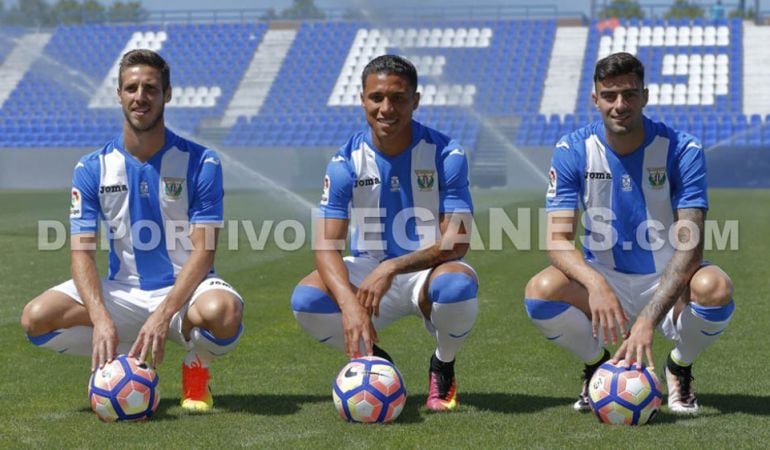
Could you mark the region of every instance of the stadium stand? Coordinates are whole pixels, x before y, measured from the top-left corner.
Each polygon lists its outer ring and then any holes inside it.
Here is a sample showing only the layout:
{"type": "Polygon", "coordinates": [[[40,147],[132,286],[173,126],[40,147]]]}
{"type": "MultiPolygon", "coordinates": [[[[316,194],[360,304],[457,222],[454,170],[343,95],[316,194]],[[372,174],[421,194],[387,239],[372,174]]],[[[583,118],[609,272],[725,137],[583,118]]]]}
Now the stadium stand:
{"type": "MultiPolygon", "coordinates": [[[[43,50],[0,99],[0,147],[96,147],[118,131],[115,122],[120,113],[114,97],[118,58],[126,50],[143,46],[159,50],[171,63],[174,99],[167,107],[168,123],[183,133],[208,136],[224,147],[336,147],[364,123],[359,104],[360,71],[374,55],[396,51],[414,61],[420,74],[421,105],[416,117],[456,138],[479,153],[500,151],[484,148],[486,123],[513,123],[510,139],[519,147],[550,147],[560,136],[597,117],[590,101],[594,61],[614,51],[635,52],[646,64],[650,97],[647,113],[700,136],[707,147],[727,142],[741,146],[770,145],[767,111],[744,112],[742,101],[743,78],[743,24],[738,20],[631,20],[590,23],[578,81],[574,81],[578,96],[574,106],[565,105],[567,113],[539,114],[557,28],[556,19],[451,20],[447,19],[378,24],[355,21],[306,21],[282,24],[287,30],[274,29],[268,22],[98,25],[60,26],[39,42],[43,50]]],[[[6,62],[23,37],[37,32],[8,27],[1,31],[0,71],[14,71],[6,62]]]]}

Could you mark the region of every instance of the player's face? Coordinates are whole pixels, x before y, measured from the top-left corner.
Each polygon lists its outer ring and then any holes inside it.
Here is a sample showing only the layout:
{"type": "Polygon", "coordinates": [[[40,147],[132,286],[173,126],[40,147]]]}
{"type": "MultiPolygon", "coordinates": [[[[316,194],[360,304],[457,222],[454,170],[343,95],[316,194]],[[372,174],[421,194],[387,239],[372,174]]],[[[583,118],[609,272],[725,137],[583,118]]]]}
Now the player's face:
{"type": "Polygon", "coordinates": [[[135,132],[146,132],[163,126],[162,122],[165,103],[171,99],[171,87],[163,91],[161,72],[157,69],[144,65],[127,67],[120,75],[122,79],[122,85],[118,90],[118,96],[126,121],[135,132]]]}
{"type": "Polygon", "coordinates": [[[613,77],[609,77],[601,81],[596,82],[593,97],[594,102],[601,113],[607,132],[619,135],[627,135],[643,129],[642,111],[648,100],[648,92],[634,73],[613,77]]]}
{"type": "Polygon", "coordinates": [[[381,150],[388,150],[399,151],[407,148],[411,141],[411,123],[413,112],[417,109],[419,102],[419,94],[405,77],[395,74],[380,73],[367,75],[361,96],[362,105],[365,111],[367,121],[372,129],[372,137],[375,145],[381,150]]]}

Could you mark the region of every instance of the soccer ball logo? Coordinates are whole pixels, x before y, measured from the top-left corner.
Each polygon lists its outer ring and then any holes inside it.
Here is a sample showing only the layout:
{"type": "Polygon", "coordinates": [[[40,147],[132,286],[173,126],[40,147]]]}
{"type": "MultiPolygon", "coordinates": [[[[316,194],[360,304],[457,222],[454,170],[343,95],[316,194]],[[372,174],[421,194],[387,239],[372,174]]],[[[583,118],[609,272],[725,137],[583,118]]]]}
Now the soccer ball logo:
{"type": "Polygon", "coordinates": [[[160,397],[158,389],[158,377],[154,370],[146,365],[124,355],[120,355],[111,362],[107,364],[102,368],[97,368],[90,377],[88,393],[91,407],[100,419],[106,422],[143,420],[149,418],[153,412],[157,409],[160,397]]]}
{"type": "Polygon", "coordinates": [[[406,402],[406,391],[402,376],[394,365],[388,361],[379,357],[368,356],[354,359],[345,365],[334,380],[332,392],[335,406],[342,419],[353,422],[380,423],[393,421],[399,416],[406,402]]]}
{"type": "Polygon", "coordinates": [[[633,425],[642,425],[648,422],[656,414],[660,407],[662,399],[660,384],[654,372],[650,372],[645,366],[641,371],[633,364],[628,370],[623,365],[623,360],[615,366],[608,361],[601,365],[596,371],[590,381],[588,393],[591,406],[599,419],[602,423],[633,425]]]}

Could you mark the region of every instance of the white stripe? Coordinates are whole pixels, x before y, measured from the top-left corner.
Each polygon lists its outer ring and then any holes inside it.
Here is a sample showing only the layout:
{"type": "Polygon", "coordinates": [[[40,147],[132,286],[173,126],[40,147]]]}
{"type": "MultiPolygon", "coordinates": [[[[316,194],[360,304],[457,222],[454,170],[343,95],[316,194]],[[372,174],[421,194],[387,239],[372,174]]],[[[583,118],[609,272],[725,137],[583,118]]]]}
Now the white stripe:
{"type": "Polygon", "coordinates": [[[189,180],[187,180],[187,173],[189,162],[189,153],[180,151],[176,146],[167,150],[163,157],[160,165],[159,196],[160,211],[163,220],[164,234],[166,238],[166,248],[157,248],[158,252],[167,251],[173,266],[175,277],[180,271],[189,255],[182,242],[177,239],[172,239],[175,235],[181,238],[189,237],[189,203],[188,198],[189,180]],[[181,182],[181,192],[174,194],[174,187],[181,182]],[[179,230],[172,231],[172,225],[179,230]],[[171,233],[165,233],[168,226],[171,233]]]}
{"type": "Polygon", "coordinates": [[[413,205],[416,218],[415,223],[417,234],[420,240],[420,248],[434,244],[439,239],[439,179],[436,164],[436,145],[421,141],[412,149],[411,170],[411,182],[413,205]]]}
{"type": "MultiPolygon", "coordinates": [[[[670,194],[670,187],[667,160],[670,142],[668,138],[657,136],[653,142],[645,149],[642,178],[643,195],[645,199],[647,216],[647,221],[654,221],[662,224],[663,229],[658,231],[653,228],[649,228],[650,241],[665,243],[659,250],[653,252],[653,256],[656,274],[663,270],[673,254],[674,250],[668,238],[668,231],[674,219],[670,194]],[[662,169],[667,177],[660,187],[654,187],[650,178],[662,169]]],[[[652,244],[654,249],[656,244],[652,244]]]]}
{"type": "MultiPolygon", "coordinates": [[[[131,229],[131,219],[129,205],[129,190],[100,194],[100,204],[105,218],[107,230],[103,232],[114,230],[115,237],[112,241],[115,253],[120,261],[120,269],[114,276],[114,280],[138,283],[139,278],[136,264],[131,229]]],[[[105,155],[100,156],[101,169],[100,186],[128,186],[125,157],[118,149],[114,149],[105,155]]]]}
{"type": "MultiPolygon", "coordinates": [[[[604,240],[595,244],[601,245],[602,250],[596,248],[591,237],[586,240],[586,244],[595,256],[597,262],[607,267],[616,268],[612,249],[607,245],[608,233],[614,230],[610,221],[612,212],[613,190],[613,179],[595,179],[585,179],[584,203],[586,210],[584,214],[585,228],[599,234],[605,235],[604,240]],[[607,223],[602,223],[592,220],[592,214],[595,218],[600,219],[595,213],[600,213],[607,223]]],[[[586,172],[594,173],[611,174],[610,167],[606,154],[607,150],[594,134],[584,142],[586,153],[586,172]]],[[[616,235],[611,239],[616,240],[616,235]]]]}
{"type": "Polygon", "coordinates": [[[355,181],[352,196],[351,233],[356,239],[355,247],[361,251],[365,251],[374,258],[381,259],[385,256],[384,233],[372,233],[371,230],[376,229],[378,221],[373,218],[379,216],[381,189],[386,183],[389,187],[389,180],[383,180],[376,162],[375,152],[365,142],[361,142],[361,147],[352,151],[351,156],[354,166],[356,180],[379,180],[379,183],[366,186],[356,187],[355,181]],[[366,216],[370,219],[365,220],[366,216]]]}

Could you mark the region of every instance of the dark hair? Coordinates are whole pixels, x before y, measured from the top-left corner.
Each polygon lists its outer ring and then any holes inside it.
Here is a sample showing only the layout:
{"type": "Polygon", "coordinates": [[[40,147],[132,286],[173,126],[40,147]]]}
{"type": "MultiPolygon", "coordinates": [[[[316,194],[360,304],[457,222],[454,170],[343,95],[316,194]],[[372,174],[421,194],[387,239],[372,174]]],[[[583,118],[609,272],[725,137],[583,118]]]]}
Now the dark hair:
{"type": "Polygon", "coordinates": [[[139,65],[145,65],[159,70],[161,74],[162,84],[162,88],[165,93],[170,85],[170,68],[166,61],[157,53],[151,50],[145,49],[135,49],[124,54],[120,61],[118,76],[118,88],[122,88],[122,74],[127,68],[139,65]]]}
{"type": "Polygon", "coordinates": [[[388,74],[394,74],[402,76],[408,80],[414,91],[416,91],[418,83],[418,77],[416,68],[411,62],[401,56],[388,54],[380,56],[370,61],[365,67],[362,73],[362,88],[365,87],[367,77],[372,74],[378,74],[383,73],[388,74]]]}
{"type": "Polygon", "coordinates": [[[641,61],[629,53],[621,52],[612,54],[600,60],[596,64],[593,79],[595,83],[603,80],[609,77],[615,77],[628,74],[635,74],[643,86],[644,84],[644,67],[641,61]]]}

